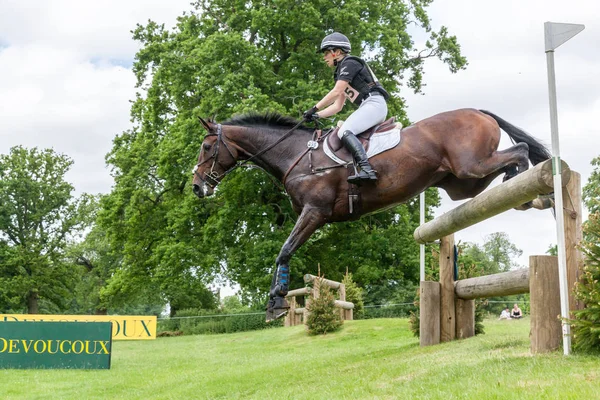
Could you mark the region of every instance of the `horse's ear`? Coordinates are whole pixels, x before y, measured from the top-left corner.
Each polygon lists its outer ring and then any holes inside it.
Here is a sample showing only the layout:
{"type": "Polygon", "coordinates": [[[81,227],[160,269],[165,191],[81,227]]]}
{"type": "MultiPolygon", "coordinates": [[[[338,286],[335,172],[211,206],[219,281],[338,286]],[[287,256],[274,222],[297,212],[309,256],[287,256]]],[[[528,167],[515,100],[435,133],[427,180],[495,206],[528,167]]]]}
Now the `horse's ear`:
{"type": "Polygon", "coordinates": [[[203,118],[199,117],[198,118],[200,122],[207,131],[210,132],[214,129],[214,124],[212,124],[204,120],[203,118]]]}

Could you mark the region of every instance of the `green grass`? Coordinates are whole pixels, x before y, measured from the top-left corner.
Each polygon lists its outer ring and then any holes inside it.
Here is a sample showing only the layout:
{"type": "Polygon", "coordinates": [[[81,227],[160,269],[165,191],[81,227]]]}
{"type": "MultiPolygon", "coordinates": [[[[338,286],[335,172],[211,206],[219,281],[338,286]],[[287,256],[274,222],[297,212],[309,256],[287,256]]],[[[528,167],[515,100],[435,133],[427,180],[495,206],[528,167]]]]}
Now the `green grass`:
{"type": "Polygon", "coordinates": [[[249,399],[533,399],[600,399],[600,357],[577,355],[564,357],[561,351],[546,355],[531,356],[529,352],[529,318],[517,321],[486,320],[486,334],[475,338],[420,349],[417,338],[412,337],[406,319],[374,319],[347,322],[339,333],[315,337],[307,336],[302,326],[223,335],[160,338],[154,341],[114,342],[111,370],[0,370],[0,399],[9,399],[249,399]]]}

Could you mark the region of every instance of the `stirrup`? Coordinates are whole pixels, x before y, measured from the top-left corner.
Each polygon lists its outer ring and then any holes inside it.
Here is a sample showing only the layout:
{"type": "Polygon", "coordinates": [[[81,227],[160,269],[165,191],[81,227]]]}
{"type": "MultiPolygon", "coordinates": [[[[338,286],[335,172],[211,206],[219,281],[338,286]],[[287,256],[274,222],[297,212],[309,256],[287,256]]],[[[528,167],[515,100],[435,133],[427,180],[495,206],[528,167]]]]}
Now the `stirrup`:
{"type": "Polygon", "coordinates": [[[360,185],[365,182],[374,181],[378,179],[376,175],[376,171],[372,170],[370,171],[372,172],[367,172],[363,170],[360,171],[360,172],[347,178],[347,181],[352,184],[360,185]]]}

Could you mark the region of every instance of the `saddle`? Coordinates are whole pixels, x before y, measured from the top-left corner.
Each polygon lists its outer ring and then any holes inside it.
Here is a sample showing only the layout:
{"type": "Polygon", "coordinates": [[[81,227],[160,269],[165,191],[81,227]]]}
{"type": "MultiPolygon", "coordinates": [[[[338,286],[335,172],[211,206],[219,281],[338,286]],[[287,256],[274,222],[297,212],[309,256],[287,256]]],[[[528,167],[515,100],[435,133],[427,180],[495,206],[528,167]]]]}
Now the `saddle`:
{"type": "MultiPolygon", "coordinates": [[[[366,152],[368,149],[370,139],[375,133],[380,132],[385,132],[396,128],[395,117],[392,117],[382,123],[371,128],[357,135],[366,152]]],[[[343,146],[340,139],[337,134],[341,126],[341,120],[329,136],[327,140],[330,149],[336,154],[343,146]]]]}
{"type": "MultiPolygon", "coordinates": [[[[401,123],[396,123],[395,116],[384,122],[357,135],[368,156],[371,157],[396,146],[400,141],[400,134],[402,127],[401,123]]],[[[344,148],[337,134],[342,123],[340,120],[337,127],[332,132],[328,134],[323,146],[325,154],[334,161],[339,164],[346,165],[352,163],[352,156],[348,150],[344,148]]]]}

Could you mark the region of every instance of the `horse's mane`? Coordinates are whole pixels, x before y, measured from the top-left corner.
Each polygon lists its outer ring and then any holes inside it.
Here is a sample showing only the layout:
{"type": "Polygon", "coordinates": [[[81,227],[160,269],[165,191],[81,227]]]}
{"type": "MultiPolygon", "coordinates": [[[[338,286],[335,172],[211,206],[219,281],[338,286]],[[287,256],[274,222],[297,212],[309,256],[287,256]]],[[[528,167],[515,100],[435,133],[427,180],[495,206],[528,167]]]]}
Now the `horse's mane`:
{"type": "MultiPolygon", "coordinates": [[[[284,116],[276,112],[269,111],[264,113],[251,112],[235,116],[221,123],[224,125],[247,126],[265,126],[279,128],[294,128],[300,121],[288,116],[284,116]]],[[[302,130],[312,131],[312,129],[302,125],[297,128],[302,130]]]]}

